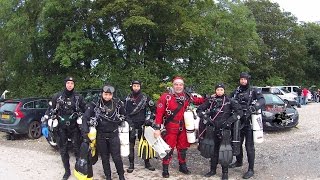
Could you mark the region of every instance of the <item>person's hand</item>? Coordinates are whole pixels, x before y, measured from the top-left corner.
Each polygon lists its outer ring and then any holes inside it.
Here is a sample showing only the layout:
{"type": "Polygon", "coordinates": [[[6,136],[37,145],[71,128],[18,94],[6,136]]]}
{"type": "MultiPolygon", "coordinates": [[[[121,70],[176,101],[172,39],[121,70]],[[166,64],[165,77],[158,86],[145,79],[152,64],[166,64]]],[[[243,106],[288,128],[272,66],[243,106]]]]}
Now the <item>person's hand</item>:
{"type": "Polygon", "coordinates": [[[252,106],[249,106],[249,112],[252,114],[256,112],[257,110],[257,109],[254,105],[250,105],[252,106]]]}
{"type": "Polygon", "coordinates": [[[224,122],[223,124],[222,122],[221,128],[224,129],[230,129],[231,125],[232,124],[228,122],[224,122]]]}
{"type": "Polygon", "coordinates": [[[197,115],[199,118],[204,118],[204,113],[202,112],[198,112],[197,115]]]}
{"type": "Polygon", "coordinates": [[[82,138],[83,136],[83,142],[87,143],[91,143],[91,141],[89,137],[88,138],[88,134],[83,134],[82,138]]]}
{"type": "Polygon", "coordinates": [[[161,133],[160,130],[155,130],[154,133],[154,137],[156,138],[160,137],[161,133]]]}
{"type": "Polygon", "coordinates": [[[43,126],[42,129],[42,133],[45,138],[48,138],[49,134],[48,126],[43,126]]]}

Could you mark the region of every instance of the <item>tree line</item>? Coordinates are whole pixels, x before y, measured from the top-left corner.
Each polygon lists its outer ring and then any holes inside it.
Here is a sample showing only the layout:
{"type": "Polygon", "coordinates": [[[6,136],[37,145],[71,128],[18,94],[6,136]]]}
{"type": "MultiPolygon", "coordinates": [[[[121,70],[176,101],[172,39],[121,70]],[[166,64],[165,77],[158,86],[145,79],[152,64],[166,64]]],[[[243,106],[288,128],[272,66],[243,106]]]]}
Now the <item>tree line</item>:
{"type": "Polygon", "coordinates": [[[214,83],[225,82],[228,91],[235,88],[238,83],[239,73],[245,71],[252,75],[251,83],[256,86],[275,85],[300,85],[307,87],[314,85],[319,86],[320,50],[320,25],[316,23],[308,23],[300,22],[289,12],[282,11],[277,3],[273,3],[268,0],[221,0],[217,1],[207,0],[96,0],[1,0],[0,5],[0,88],[1,92],[6,89],[10,91],[9,97],[50,96],[64,87],[64,77],[71,75],[76,79],[76,89],[81,90],[93,88],[99,88],[107,81],[125,93],[130,92],[129,85],[131,80],[136,79],[143,81],[143,91],[155,97],[164,90],[163,78],[178,75],[185,77],[187,85],[192,86],[198,93],[212,93],[214,83]]]}

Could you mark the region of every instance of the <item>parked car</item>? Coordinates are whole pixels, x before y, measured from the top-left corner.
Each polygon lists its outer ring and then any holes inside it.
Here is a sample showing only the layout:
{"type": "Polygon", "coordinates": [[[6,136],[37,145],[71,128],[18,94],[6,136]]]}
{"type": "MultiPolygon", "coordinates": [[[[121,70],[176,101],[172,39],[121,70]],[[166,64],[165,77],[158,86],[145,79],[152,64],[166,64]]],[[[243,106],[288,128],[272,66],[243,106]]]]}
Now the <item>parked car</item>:
{"type": "Polygon", "coordinates": [[[286,90],[286,89],[275,86],[269,86],[265,87],[258,87],[261,91],[263,93],[270,93],[278,95],[278,96],[284,100],[287,104],[296,105],[297,103],[297,95],[293,94],[286,90]]]}
{"type": "MultiPolygon", "coordinates": [[[[297,90],[302,87],[298,86],[278,86],[279,88],[284,89],[285,89],[290,92],[296,95],[297,95],[297,90]]],[[[308,89],[307,99],[307,103],[312,101],[312,94],[308,89]]]]}
{"type": "Polygon", "coordinates": [[[0,108],[0,131],[8,133],[8,139],[14,139],[14,134],[27,134],[30,139],[36,139],[41,137],[41,118],[45,113],[48,107],[48,103],[49,99],[45,98],[25,98],[21,99],[8,100],[3,104],[0,108]]]}
{"type": "Polygon", "coordinates": [[[9,99],[2,99],[1,97],[0,102],[0,108],[5,102],[6,101],[9,99]]]}
{"type": "Polygon", "coordinates": [[[264,108],[262,110],[262,114],[263,124],[264,130],[278,130],[282,129],[291,128],[297,126],[299,122],[299,116],[298,112],[294,107],[294,106],[289,105],[281,98],[277,95],[269,93],[264,93],[263,95],[265,99],[266,103],[264,108]]]}

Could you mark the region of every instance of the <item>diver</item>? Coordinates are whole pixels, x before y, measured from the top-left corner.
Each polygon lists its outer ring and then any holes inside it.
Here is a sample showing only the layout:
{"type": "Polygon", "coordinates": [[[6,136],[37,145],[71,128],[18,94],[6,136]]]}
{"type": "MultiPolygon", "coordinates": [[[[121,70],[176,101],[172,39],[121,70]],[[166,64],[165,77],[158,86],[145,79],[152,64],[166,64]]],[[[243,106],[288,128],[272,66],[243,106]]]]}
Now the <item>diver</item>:
{"type": "Polygon", "coordinates": [[[247,157],[249,165],[248,170],[243,176],[244,179],[248,179],[254,175],[254,166],[255,152],[253,136],[253,132],[251,122],[251,114],[256,111],[262,108],[265,104],[265,100],[261,92],[257,89],[250,87],[250,80],[251,76],[245,72],[240,73],[240,78],[239,82],[240,84],[234,92],[229,96],[234,100],[238,101],[241,106],[243,111],[243,115],[240,120],[242,129],[240,131],[241,146],[240,150],[240,154],[236,156],[236,161],[228,166],[231,168],[239,167],[243,165],[243,150],[242,145],[245,138],[245,145],[247,153],[247,157]]]}
{"type": "MultiPolygon", "coordinates": [[[[77,123],[77,118],[83,114],[85,110],[85,103],[83,97],[74,90],[75,85],[75,81],[73,77],[67,77],[64,82],[65,82],[65,87],[64,91],[58,93],[53,96],[52,101],[52,111],[46,111],[52,113],[58,120],[58,128],[56,134],[57,142],[62,160],[65,171],[62,179],[66,180],[70,177],[71,173],[70,169],[68,147],[68,139],[71,139],[75,156],[77,159],[79,156],[79,152],[81,137],[79,127],[77,123]]],[[[44,119],[42,123],[43,123],[42,127],[42,131],[47,138],[48,136],[48,131],[47,120],[49,119],[44,119]]],[[[50,116],[43,116],[48,118],[50,116]]]]}
{"type": "MultiPolygon", "coordinates": [[[[130,135],[130,144],[129,167],[127,170],[128,173],[132,173],[134,169],[134,150],[136,139],[136,130],[138,133],[138,139],[140,140],[143,133],[144,126],[151,126],[153,122],[154,118],[155,105],[153,101],[146,95],[141,91],[142,85],[141,81],[135,80],[131,82],[130,87],[132,92],[128,95],[125,101],[125,106],[127,117],[133,122],[134,126],[134,130],[130,135]],[[148,110],[150,114],[150,115],[154,117],[149,117],[149,119],[146,119],[147,113],[148,110]]],[[[144,159],[145,167],[146,168],[151,171],[155,171],[155,168],[150,165],[149,159],[144,159]]]]}
{"type": "Polygon", "coordinates": [[[215,94],[213,95],[197,108],[197,115],[201,118],[200,123],[205,127],[200,134],[200,138],[206,137],[206,138],[213,139],[214,143],[213,147],[208,147],[202,148],[202,143],[200,139],[200,151],[208,151],[200,153],[210,154],[206,157],[211,157],[210,162],[210,171],[204,177],[210,177],[216,174],[216,170],[218,162],[218,159],[222,167],[222,180],[228,179],[228,166],[231,162],[233,157],[231,144],[230,143],[231,133],[230,129],[232,124],[239,119],[243,114],[241,107],[238,102],[231,99],[225,95],[225,87],[223,83],[218,83],[215,87],[215,94]],[[222,143],[223,139],[226,143],[222,143]],[[203,117],[208,116],[205,118],[203,117]]]}
{"type": "MultiPolygon", "coordinates": [[[[120,152],[120,144],[119,133],[118,128],[121,123],[126,120],[132,128],[132,122],[127,118],[125,118],[125,111],[123,102],[118,99],[113,97],[113,93],[115,92],[115,88],[109,84],[103,85],[101,97],[97,102],[92,102],[88,107],[83,117],[83,124],[84,126],[93,119],[97,122],[96,128],[97,132],[97,148],[102,160],[103,169],[107,180],[111,180],[110,155],[111,155],[116,167],[118,175],[120,180],[125,180],[123,164],[120,152]]],[[[90,138],[87,136],[89,132],[89,127],[83,127],[83,135],[85,140],[90,141],[90,138]]]]}

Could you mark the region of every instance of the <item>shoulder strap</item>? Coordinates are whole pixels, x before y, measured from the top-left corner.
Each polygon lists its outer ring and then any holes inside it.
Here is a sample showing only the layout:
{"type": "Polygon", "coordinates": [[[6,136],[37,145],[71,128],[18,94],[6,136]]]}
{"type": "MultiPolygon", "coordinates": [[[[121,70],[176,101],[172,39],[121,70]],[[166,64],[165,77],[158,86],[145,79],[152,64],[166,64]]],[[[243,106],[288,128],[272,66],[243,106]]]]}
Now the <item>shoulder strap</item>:
{"type": "Polygon", "coordinates": [[[142,96],[141,100],[134,110],[128,115],[133,115],[138,113],[139,112],[145,107],[147,100],[147,96],[143,94],[142,95],[142,96]]]}
{"type": "Polygon", "coordinates": [[[183,103],[179,103],[177,108],[171,113],[169,117],[167,117],[164,123],[164,125],[165,125],[172,121],[174,117],[180,110],[184,104],[185,103],[181,104],[183,103]]]}

